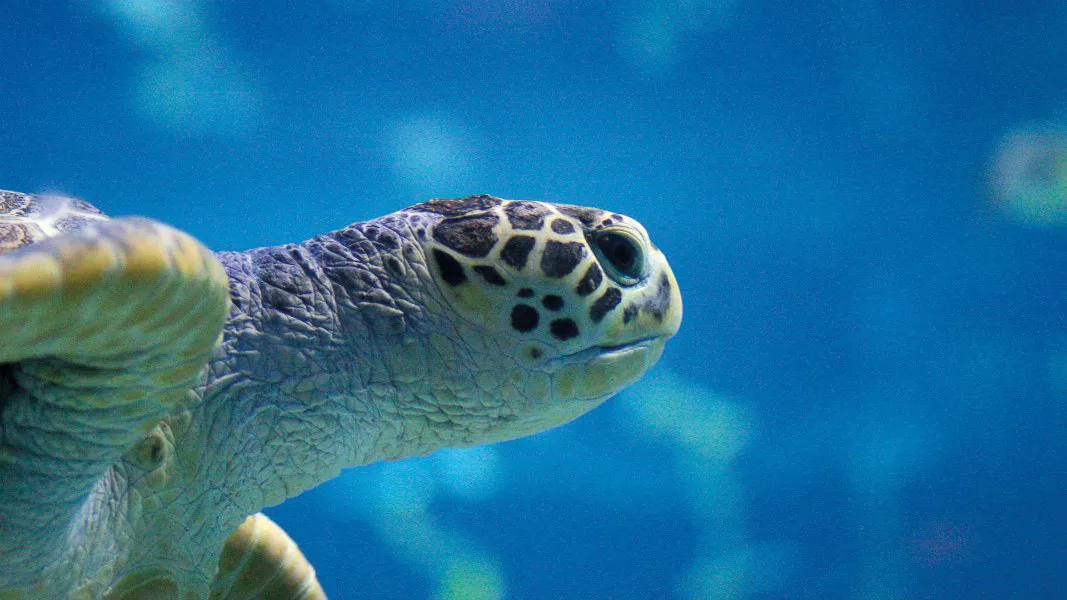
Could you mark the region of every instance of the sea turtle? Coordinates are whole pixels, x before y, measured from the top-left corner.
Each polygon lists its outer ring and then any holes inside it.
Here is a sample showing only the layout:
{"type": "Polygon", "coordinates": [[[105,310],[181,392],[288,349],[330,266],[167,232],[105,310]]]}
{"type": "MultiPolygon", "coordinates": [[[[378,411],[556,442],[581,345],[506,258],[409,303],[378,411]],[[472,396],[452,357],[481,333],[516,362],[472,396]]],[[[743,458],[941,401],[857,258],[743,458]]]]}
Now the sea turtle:
{"type": "Polygon", "coordinates": [[[638,222],[624,215],[576,206],[478,196],[430,201],[296,244],[213,254],[189,235],[143,217],[111,219],[81,199],[0,191],[0,598],[217,599],[325,597],[308,562],[282,530],[259,511],[337,475],[344,468],[524,436],[572,420],[639,378],[656,361],[681,322],[682,302],[671,268],[638,222]]]}

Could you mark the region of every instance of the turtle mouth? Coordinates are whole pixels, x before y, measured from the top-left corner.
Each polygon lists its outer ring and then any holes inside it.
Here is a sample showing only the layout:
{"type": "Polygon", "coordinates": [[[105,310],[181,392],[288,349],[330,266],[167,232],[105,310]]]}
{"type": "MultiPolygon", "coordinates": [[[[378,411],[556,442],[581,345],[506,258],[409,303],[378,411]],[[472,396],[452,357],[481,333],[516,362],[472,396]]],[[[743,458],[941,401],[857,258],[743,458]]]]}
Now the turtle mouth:
{"type": "Polygon", "coordinates": [[[596,351],[597,355],[602,356],[615,355],[623,353],[631,349],[639,347],[647,347],[657,338],[654,336],[647,336],[645,337],[629,341],[621,344],[611,345],[600,345],[590,349],[596,351]]]}
{"type": "Polygon", "coordinates": [[[550,362],[571,363],[585,363],[594,359],[603,358],[609,359],[621,356],[636,349],[650,347],[658,336],[647,336],[619,344],[591,346],[573,353],[563,355],[550,362]]]}

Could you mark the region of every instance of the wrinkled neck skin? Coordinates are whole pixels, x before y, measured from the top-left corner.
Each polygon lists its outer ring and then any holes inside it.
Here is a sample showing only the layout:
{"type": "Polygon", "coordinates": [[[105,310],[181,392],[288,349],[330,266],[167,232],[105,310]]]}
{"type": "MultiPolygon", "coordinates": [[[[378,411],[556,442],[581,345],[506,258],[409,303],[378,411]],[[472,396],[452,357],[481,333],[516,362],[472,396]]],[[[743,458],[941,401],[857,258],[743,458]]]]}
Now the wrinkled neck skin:
{"type": "Polygon", "coordinates": [[[175,451],[184,464],[198,464],[190,486],[211,486],[198,501],[225,508],[229,523],[219,523],[228,533],[249,514],[278,503],[337,475],[342,468],[426,453],[442,447],[472,445],[486,440],[495,420],[506,419],[517,406],[495,400],[494,393],[475,398],[469,396],[486,377],[475,372],[491,353],[498,372],[503,348],[470,348],[458,340],[484,338],[464,335],[456,327],[467,327],[440,299],[418,245],[407,231],[402,236],[388,229],[404,225],[375,220],[294,245],[218,255],[229,274],[233,304],[224,335],[211,363],[184,431],[176,431],[175,451]]]}

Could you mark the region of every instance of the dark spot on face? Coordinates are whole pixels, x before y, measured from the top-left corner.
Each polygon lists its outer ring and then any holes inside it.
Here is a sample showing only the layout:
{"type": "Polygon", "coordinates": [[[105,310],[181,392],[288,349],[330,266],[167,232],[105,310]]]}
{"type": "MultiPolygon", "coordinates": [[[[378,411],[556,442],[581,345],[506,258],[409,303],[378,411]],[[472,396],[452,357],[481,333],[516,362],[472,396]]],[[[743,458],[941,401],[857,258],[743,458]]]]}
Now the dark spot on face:
{"type": "Polygon", "coordinates": [[[574,227],[572,223],[563,219],[556,219],[551,222],[551,227],[554,232],[562,235],[569,234],[574,232],[574,227]]]}
{"type": "Polygon", "coordinates": [[[594,263],[589,267],[576,287],[576,292],[581,296],[587,296],[597,289],[601,284],[603,277],[602,273],[598,265],[594,263]]]}
{"type": "Polygon", "coordinates": [[[525,298],[529,298],[534,296],[534,291],[530,288],[521,288],[518,292],[517,296],[525,298]]]}
{"type": "Polygon", "coordinates": [[[501,258],[504,262],[517,270],[521,270],[525,265],[529,254],[535,244],[535,238],[529,236],[522,235],[515,236],[508,240],[501,252],[501,258]]]}
{"type": "Polygon", "coordinates": [[[666,274],[661,274],[658,284],[655,296],[647,298],[637,305],[632,304],[628,306],[624,312],[624,323],[628,323],[641,312],[649,312],[657,322],[662,322],[669,307],[671,302],[671,286],[670,281],[666,274]]]}
{"type": "Polygon", "coordinates": [[[449,254],[438,249],[434,249],[433,254],[442,278],[450,286],[457,286],[467,281],[467,277],[461,264],[453,257],[449,254]]]}
{"type": "Polygon", "coordinates": [[[590,318],[595,323],[600,322],[606,314],[616,308],[621,301],[622,295],[619,289],[612,287],[604,292],[594,303],[590,309],[590,318]]]}
{"type": "Polygon", "coordinates": [[[483,211],[499,205],[502,200],[488,195],[478,195],[455,199],[434,199],[412,207],[408,210],[436,213],[448,217],[461,216],[476,211],[483,211]]]}
{"type": "Polygon", "coordinates": [[[478,265],[473,267],[473,270],[483,278],[488,284],[499,286],[503,286],[507,283],[504,279],[494,267],[487,265],[478,265]]]}
{"type": "Polygon", "coordinates": [[[585,244],[578,242],[567,242],[547,241],[541,261],[541,268],[545,275],[556,278],[562,277],[570,273],[581,261],[585,254],[585,244]]]}
{"type": "Polygon", "coordinates": [[[539,315],[536,309],[526,304],[518,304],[513,309],[511,315],[511,323],[513,328],[520,332],[527,332],[531,331],[537,327],[539,320],[539,315]]]}
{"type": "Polygon", "coordinates": [[[541,300],[544,307],[548,309],[553,311],[557,311],[561,309],[564,304],[563,300],[560,296],[556,295],[547,295],[541,300]]]}
{"type": "Polygon", "coordinates": [[[614,213],[610,216],[614,219],[618,221],[623,221],[624,217],[622,215],[615,213],[614,213]]]}
{"type": "Polygon", "coordinates": [[[416,230],[416,234],[419,239],[421,240],[425,239],[425,229],[421,228],[420,228],[416,230]]]}
{"type": "Polygon", "coordinates": [[[575,337],[579,334],[579,330],[575,322],[571,319],[559,319],[553,320],[550,324],[550,330],[553,336],[560,340],[565,341],[575,337]]]}
{"type": "Polygon", "coordinates": [[[669,279],[666,274],[662,274],[657,289],[657,294],[651,301],[650,309],[654,317],[657,321],[662,322],[666,312],[670,305],[671,296],[670,298],[671,287],[669,279]]]}
{"type": "Polygon", "coordinates": [[[555,206],[559,212],[568,216],[578,219],[584,227],[591,228],[601,216],[603,212],[597,209],[577,206],[561,205],[555,206]]]}
{"type": "Polygon", "coordinates": [[[540,348],[535,347],[531,347],[528,351],[530,358],[535,359],[540,359],[543,354],[540,348]]]}
{"type": "Polygon", "coordinates": [[[540,230],[543,226],[545,216],[549,213],[546,208],[537,204],[526,202],[512,202],[505,205],[504,209],[511,227],[516,230],[530,230],[535,231],[540,230]]]}
{"type": "Polygon", "coordinates": [[[433,232],[433,236],[437,241],[461,254],[471,257],[480,258],[486,256],[497,242],[497,238],[492,229],[497,223],[499,219],[494,213],[479,213],[477,214],[447,219],[437,225],[433,232]]]}
{"type": "Polygon", "coordinates": [[[605,219],[602,224],[602,226],[606,226],[604,227],[610,226],[613,224],[613,220],[611,219],[605,219]]]}
{"type": "Polygon", "coordinates": [[[378,236],[379,232],[378,228],[371,226],[364,229],[363,232],[365,238],[370,241],[376,241],[378,236]]]}

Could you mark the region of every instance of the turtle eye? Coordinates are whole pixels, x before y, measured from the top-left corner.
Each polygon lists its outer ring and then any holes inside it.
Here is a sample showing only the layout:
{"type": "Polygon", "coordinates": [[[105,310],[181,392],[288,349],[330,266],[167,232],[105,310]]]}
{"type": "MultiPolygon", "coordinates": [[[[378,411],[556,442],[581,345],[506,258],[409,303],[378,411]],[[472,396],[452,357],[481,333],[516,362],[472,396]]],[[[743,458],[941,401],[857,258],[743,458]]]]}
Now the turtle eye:
{"type": "Polygon", "coordinates": [[[593,244],[602,264],[609,275],[620,283],[627,285],[635,283],[644,275],[645,260],[642,244],[630,234],[619,230],[595,232],[592,236],[593,244]]]}

